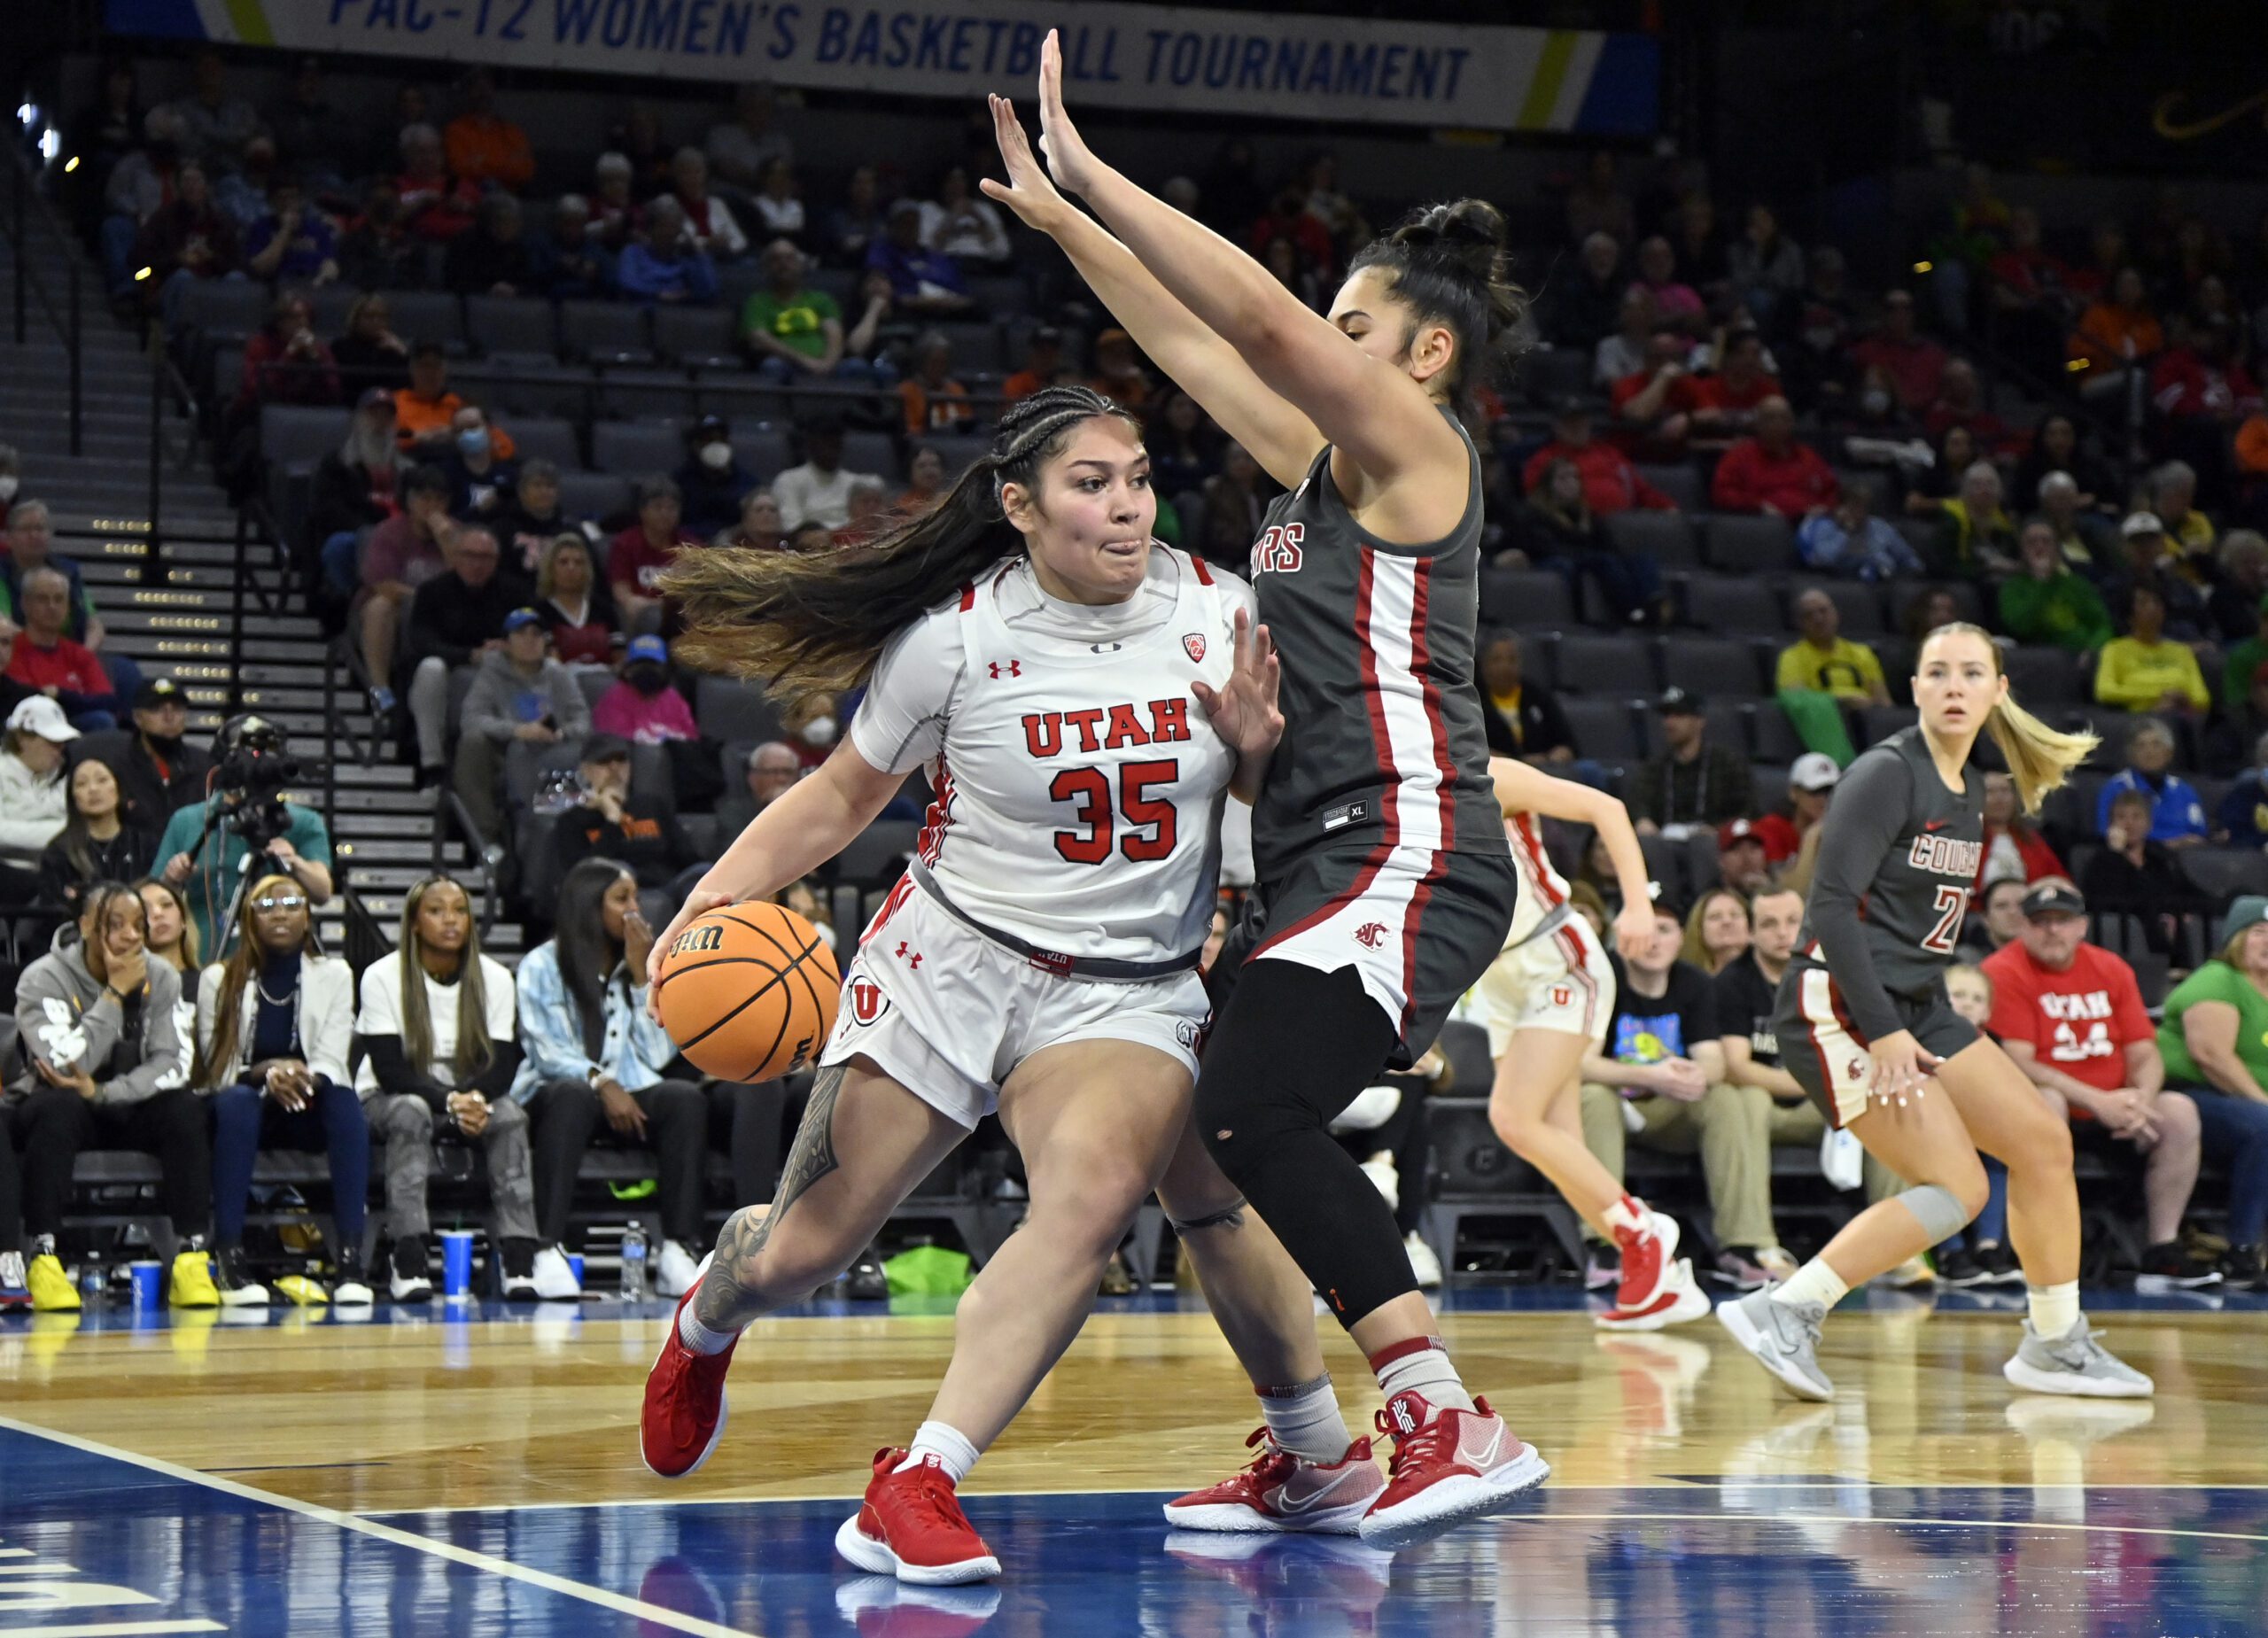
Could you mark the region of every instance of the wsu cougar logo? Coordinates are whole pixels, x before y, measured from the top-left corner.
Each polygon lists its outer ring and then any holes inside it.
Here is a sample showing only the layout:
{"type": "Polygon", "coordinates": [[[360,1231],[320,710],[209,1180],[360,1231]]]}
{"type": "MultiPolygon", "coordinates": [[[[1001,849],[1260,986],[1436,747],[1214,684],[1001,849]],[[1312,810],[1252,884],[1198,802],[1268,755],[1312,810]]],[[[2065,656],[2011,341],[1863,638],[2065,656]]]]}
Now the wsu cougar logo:
{"type": "Polygon", "coordinates": [[[888,998],[878,984],[864,978],[853,978],[846,987],[853,1019],[861,1026],[872,1025],[883,1014],[889,1005],[888,998]]]}
{"type": "Polygon", "coordinates": [[[1366,948],[1374,950],[1378,948],[1388,934],[1388,928],[1382,923],[1371,922],[1363,926],[1355,932],[1354,938],[1366,948]]]}

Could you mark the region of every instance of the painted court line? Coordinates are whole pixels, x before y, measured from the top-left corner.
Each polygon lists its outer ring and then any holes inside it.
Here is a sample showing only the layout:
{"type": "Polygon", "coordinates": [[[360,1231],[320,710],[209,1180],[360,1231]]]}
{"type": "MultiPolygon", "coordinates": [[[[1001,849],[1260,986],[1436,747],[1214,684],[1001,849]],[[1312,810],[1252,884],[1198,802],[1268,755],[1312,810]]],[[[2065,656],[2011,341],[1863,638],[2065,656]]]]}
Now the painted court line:
{"type": "Polygon", "coordinates": [[[1496,1518],[1498,1522],[1540,1525],[1574,1521],[1622,1523],[1634,1521],[1735,1523],[1763,1525],[1838,1524],[1897,1528],[1906,1526],[1958,1528],[1967,1530],[2000,1528],[2258,1542],[2268,1541],[2268,1534],[2070,1521],[1852,1516],[1807,1512],[1769,1514],[1735,1512],[1702,1513],[1622,1512],[1619,1513],[1554,1513],[1544,1515],[1506,1514],[1496,1518]]]}
{"type": "Polygon", "coordinates": [[[32,1638],[137,1638],[143,1634],[225,1632],[221,1623],[200,1619],[183,1619],[130,1620],[51,1626],[7,1627],[5,1632],[27,1634],[32,1638]]]}
{"type": "MultiPolygon", "coordinates": [[[[635,1618],[651,1625],[705,1638],[754,1638],[742,1629],[722,1626],[620,1595],[321,1505],[307,1502],[0,1415],[0,1426],[174,1479],[292,1513],[308,1519],[448,1560],[635,1618]]],[[[209,1626],[176,1630],[212,1630],[209,1626]]],[[[57,1629],[38,1629],[50,1634],[57,1629]]]]}

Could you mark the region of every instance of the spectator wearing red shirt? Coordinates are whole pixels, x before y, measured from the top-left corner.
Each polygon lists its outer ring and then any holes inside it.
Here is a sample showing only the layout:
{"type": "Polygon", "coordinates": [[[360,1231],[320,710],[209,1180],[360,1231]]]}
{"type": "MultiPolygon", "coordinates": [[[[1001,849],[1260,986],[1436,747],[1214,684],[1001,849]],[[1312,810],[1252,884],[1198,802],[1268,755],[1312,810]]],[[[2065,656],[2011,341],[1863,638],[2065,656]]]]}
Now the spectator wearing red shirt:
{"type": "Polygon", "coordinates": [[[2069,1113],[2076,1142],[2104,1153],[2141,1154],[2149,1245],[2141,1272],[2186,1285],[2218,1283],[2218,1273],[2187,1253],[2179,1241],[2180,1223],[2197,1176],[2201,1138],[2196,1105],[2186,1093],[2163,1091],[2164,1066],[2132,966],[2109,951],[2087,943],[2085,901],[2068,879],[2052,879],[2034,886],[2023,900],[2024,920],[2019,937],[1980,963],[1994,984],[1990,1030],[2048,1100],[2069,1113]]]}
{"type": "Polygon", "coordinates": [[[1684,455],[1697,413],[1706,407],[1701,385],[1687,367],[1688,342],[1675,330],[1658,329],[1648,343],[1645,369],[1614,381],[1609,394],[1619,428],[1642,452],[1660,459],[1679,459],[1684,455]]]}
{"type": "Polygon", "coordinates": [[[249,338],[244,353],[237,407],[240,414],[268,403],[309,406],[333,406],[341,400],[340,383],[333,354],[313,330],[311,307],[306,297],[292,291],[276,298],[268,326],[249,338]]]}
{"type": "Polygon", "coordinates": [[[1806,752],[1797,758],[1789,769],[1788,812],[1768,812],[1752,822],[1753,834],[1762,842],[1768,863],[1788,885],[1802,890],[1807,888],[1811,873],[1809,854],[1815,852],[1819,825],[1827,811],[1841,772],[1832,758],[1821,752],[1806,752]],[[1798,863],[1798,869],[1789,870],[1791,862],[1798,863]]]}
{"type": "Polygon", "coordinates": [[[115,726],[118,704],[111,680],[96,654],[67,635],[71,582],[59,570],[43,566],[25,571],[19,581],[21,630],[6,669],[5,676],[26,687],[54,698],[74,726],[83,732],[98,732],[115,726]]]}
{"type": "Polygon", "coordinates": [[[1335,269],[1338,256],[1328,227],[1308,208],[1308,196],[1294,184],[1277,193],[1268,210],[1254,221],[1248,237],[1248,248],[1258,256],[1272,239],[1280,237],[1289,239],[1305,256],[1318,278],[1328,277],[1335,269]]]}
{"type": "Polygon", "coordinates": [[[1594,515],[1606,516],[1635,508],[1674,510],[1671,498],[1645,480],[1619,448],[1593,439],[1590,410],[1581,400],[1568,400],[1561,405],[1553,424],[1553,440],[1530,457],[1522,470],[1523,492],[1532,492],[1555,460],[1569,460],[1582,476],[1584,502],[1594,515]]]}
{"type": "Polygon", "coordinates": [[[1729,436],[1750,429],[1766,400],[1785,397],[1779,379],[1766,368],[1763,338],[1753,329],[1736,332],[1726,340],[1723,358],[1715,374],[1693,380],[1696,425],[1729,436]]]}
{"type": "Polygon", "coordinates": [[[2032,884],[2052,878],[2068,878],[2070,873],[2029,817],[2023,814],[2013,781],[2005,772],[1986,772],[1984,804],[1984,837],[1978,873],[1971,891],[1979,900],[1988,880],[2018,879],[2032,884]]]}
{"type": "Polygon", "coordinates": [[[625,625],[633,630],[642,629],[652,630],[656,620],[648,612],[658,609],[662,599],[655,582],[681,548],[703,545],[702,539],[681,526],[682,494],[673,480],[657,476],[641,484],[638,491],[638,521],[615,535],[608,549],[608,576],[625,625]]]}
{"type": "Polygon", "coordinates": [[[1981,454],[1987,459],[2011,453],[2016,439],[2009,427],[1984,406],[1981,384],[1973,365],[1962,358],[1948,359],[1941,373],[1939,395],[1923,415],[1924,431],[1932,440],[1939,440],[1949,428],[1958,425],[1969,430],[1981,454]]]}
{"type": "Polygon", "coordinates": [[[472,227],[480,195],[478,184],[469,179],[452,177],[447,168],[441,136],[428,123],[404,127],[398,140],[404,167],[394,184],[409,233],[430,243],[445,243],[472,227]]]}
{"type": "Polygon", "coordinates": [[[1712,500],[1722,511],[1772,514],[1794,521],[1834,506],[1840,494],[1839,484],[1831,467],[1818,453],[1794,439],[1794,414],[1783,397],[1766,398],[1758,408],[1755,436],[1736,441],[1720,460],[1712,485],[1712,500]]]}
{"type": "Polygon", "coordinates": [[[1916,333],[1914,299],[1908,291],[1894,290],[1886,294],[1883,321],[1876,332],[1852,345],[1848,354],[1855,369],[1861,373],[1877,365],[1887,370],[1895,383],[1901,404],[1910,412],[1920,414],[1938,400],[1947,355],[1942,346],[1916,333]]]}
{"type": "Polygon", "coordinates": [[[2231,358],[2229,327],[2224,320],[2211,322],[2178,322],[2175,343],[2160,356],[2152,371],[2151,390],[2155,408],[2170,420],[2210,419],[2233,423],[2262,406],[2262,393],[2241,363],[2231,358]]]}

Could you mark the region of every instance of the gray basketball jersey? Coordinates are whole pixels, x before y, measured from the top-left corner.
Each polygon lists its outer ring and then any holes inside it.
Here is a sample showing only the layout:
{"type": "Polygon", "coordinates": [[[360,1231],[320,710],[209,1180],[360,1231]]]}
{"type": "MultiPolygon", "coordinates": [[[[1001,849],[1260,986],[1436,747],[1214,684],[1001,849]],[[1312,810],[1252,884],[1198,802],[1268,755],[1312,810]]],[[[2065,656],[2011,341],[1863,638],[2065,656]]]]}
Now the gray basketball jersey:
{"type": "Polygon", "coordinates": [[[1951,964],[1982,851],[1984,776],[1972,762],[1963,769],[1964,789],[1951,791],[1940,778],[1920,726],[1911,726],[1871,748],[1852,762],[1838,783],[1826,819],[1796,965],[1825,967],[1860,1038],[1871,1040],[1905,1027],[1888,997],[1920,1000],[1943,996],[1942,972],[1951,964]]]}
{"type": "Polygon", "coordinates": [[[1253,584],[1280,658],[1285,732],[1252,818],[1256,874],[1263,883],[1280,877],[1290,861],[1317,846],[1367,847],[1424,870],[1423,857],[1439,851],[1509,855],[1491,779],[1475,669],[1482,501],[1479,459],[1459,427],[1469,455],[1469,493],[1464,514],[1449,534],[1427,546],[1401,546],[1377,540],[1355,521],[1331,476],[1329,446],[1319,454],[1299,488],[1271,504],[1252,552],[1253,584]]]}

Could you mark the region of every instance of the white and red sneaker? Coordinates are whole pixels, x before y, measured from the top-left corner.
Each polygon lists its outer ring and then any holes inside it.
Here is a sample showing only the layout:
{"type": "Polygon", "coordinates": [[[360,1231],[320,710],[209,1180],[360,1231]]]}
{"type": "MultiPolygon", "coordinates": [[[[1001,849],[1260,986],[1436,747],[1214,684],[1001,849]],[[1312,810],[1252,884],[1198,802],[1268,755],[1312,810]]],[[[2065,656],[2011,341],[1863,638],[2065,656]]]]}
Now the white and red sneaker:
{"type": "Polygon", "coordinates": [[[1163,1506],[1164,1518],[1171,1527],[1194,1531],[1243,1533],[1309,1533],[1351,1535],[1386,1481],[1373,1461],[1371,1440],[1356,1440],[1339,1463],[1325,1466],[1278,1447],[1264,1425],[1247,1439],[1247,1448],[1260,1446],[1259,1453],[1245,1469],[1225,1481],[1177,1498],[1163,1506]]]}
{"type": "Polygon", "coordinates": [[[1640,1312],[1653,1305],[1674,1277],[1680,1232],[1674,1219],[1640,1206],[1643,1220],[1636,1229],[1616,1228],[1614,1238],[1619,1257],[1619,1274],[1613,1303],[1613,1311],[1640,1312]]]}
{"type": "MultiPolygon", "coordinates": [[[[674,1479],[689,1476],[707,1460],[720,1440],[726,1423],[725,1380],[738,1339],[716,1355],[696,1354],[681,1340],[678,1322],[686,1305],[695,1301],[699,1277],[679,1301],[646,1385],[640,1425],[640,1453],[645,1467],[658,1477],[674,1479]]],[[[709,1262],[704,1259],[700,1273],[705,1274],[709,1262]]]]}
{"type": "Polygon", "coordinates": [[[859,1569],[923,1586],[951,1586],[998,1577],[1000,1564],[967,1520],[958,1501],[955,1484],[934,1456],[899,1471],[909,1452],[894,1447],[876,1453],[873,1475],[858,1512],[837,1529],[836,1551],[859,1569]]]}
{"type": "Polygon", "coordinates": [[[1650,1301],[1635,1309],[1618,1306],[1596,1313],[1595,1324],[1603,1330],[1624,1331],[1654,1331],[1705,1317],[1713,1312],[1713,1303],[1693,1277],[1689,1259],[1677,1259],[1669,1266],[1668,1276],[1650,1301]]]}
{"type": "Polygon", "coordinates": [[[1377,1417],[1377,1428],[1394,1440],[1387,1484],[1360,1522],[1360,1537],[1370,1545],[1394,1550],[1424,1541],[1461,1522],[1496,1510],[1508,1500],[1538,1486],[1550,1475],[1549,1464],[1479,1398],[1472,1411],[1433,1406],[1412,1389],[1394,1394],[1377,1417]]]}

